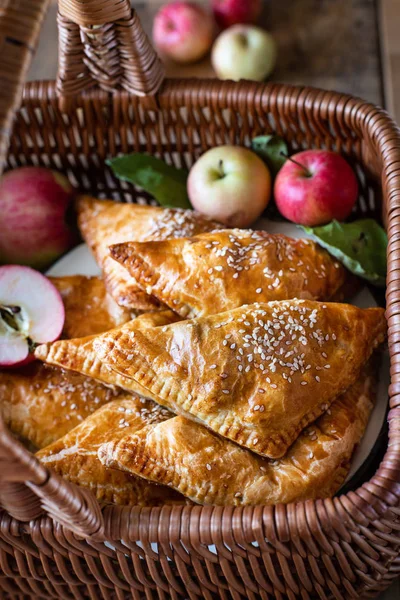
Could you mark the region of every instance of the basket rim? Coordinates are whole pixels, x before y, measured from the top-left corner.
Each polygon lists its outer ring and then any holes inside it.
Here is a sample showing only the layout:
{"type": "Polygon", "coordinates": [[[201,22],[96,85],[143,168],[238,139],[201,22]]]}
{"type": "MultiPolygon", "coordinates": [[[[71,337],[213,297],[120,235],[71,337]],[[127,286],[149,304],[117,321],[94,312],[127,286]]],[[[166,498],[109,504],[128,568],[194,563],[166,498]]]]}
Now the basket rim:
{"type": "MultiPolygon", "coordinates": [[[[396,434],[396,428],[400,431],[400,375],[396,376],[395,367],[400,361],[400,345],[396,340],[397,323],[396,315],[400,308],[400,280],[396,279],[397,268],[396,253],[400,253],[400,176],[400,130],[385,110],[377,106],[350,95],[311,87],[275,83],[263,84],[245,81],[239,83],[227,81],[192,79],[167,79],[155,98],[134,98],[145,108],[155,109],[154,99],[160,107],[179,106],[195,99],[197,105],[221,107],[221,97],[233,109],[240,104],[250,105],[258,110],[268,110],[272,101],[277,108],[284,105],[295,113],[300,108],[306,114],[316,110],[322,116],[333,110],[337,118],[343,119],[347,128],[351,128],[378,153],[381,163],[384,213],[387,219],[388,243],[388,264],[386,298],[387,302],[386,317],[389,328],[389,347],[391,370],[391,383],[389,387],[390,409],[388,416],[389,428],[389,443],[383,461],[371,479],[356,490],[330,499],[262,507],[175,507],[171,509],[175,519],[179,515],[193,518],[200,523],[212,513],[223,513],[224,532],[232,531],[233,523],[240,523],[248,532],[254,529],[254,513],[258,513],[262,522],[269,514],[278,525],[276,540],[284,539],[287,535],[289,524],[288,515],[300,512],[306,514],[311,510],[318,516],[313,526],[314,531],[320,530],[320,518],[334,519],[334,513],[341,514],[346,521],[365,525],[380,518],[399,504],[400,488],[400,434],[396,434]]],[[[166,507],[148,509],[135,507],[123,508],[116,506],[105,506],[103,510],[106,532],[114,539],[121,539],[129,526],[125,518],[127,513],[139,519],[149,511],[154,515],[170,513],[170,509],[166,507]]],[[[25,84],[22,103],[37,101],[59,102],[56,85],[53,81],[36,81],[25,84]]],[[[94,100],[110,104],[133,98],[127,91],[118,91],[112,94],[93,88],[69,99],[70,106],[82,104],[94,100]]],[[[344,530],[342,524],[336,523],[335,527],[344,530]]]]}

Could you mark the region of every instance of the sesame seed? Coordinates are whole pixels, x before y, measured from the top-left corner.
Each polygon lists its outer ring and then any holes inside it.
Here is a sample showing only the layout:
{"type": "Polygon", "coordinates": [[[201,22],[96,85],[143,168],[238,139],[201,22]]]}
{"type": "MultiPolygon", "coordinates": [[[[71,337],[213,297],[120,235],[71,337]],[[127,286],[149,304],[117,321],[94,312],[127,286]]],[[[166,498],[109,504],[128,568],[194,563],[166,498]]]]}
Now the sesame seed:
{"type": "Polygon", "coordinates": [[[255,405],[253,410],[256,411],[258,411],[260,409],[260,405],[256,404],[258,405],[255,405]]]}
{"type": "Polygon", "coordinates": [[[212,364],[210,367],[210,369],[214,369],[218,366],[216,364],[212,364]]]}
{"type": "Polygon", "coordinates": [[[256,445],[258,442],[258,438],[254,438],[253,443],[253,445],[256,445]]]}
{"type": "Polygon", "coordinates": [[[315,376],[315,380],[319,383],[320,381],[320,377],[319,376],[315,376]]]}
{"type": "Polygon", "coordinates": [[[231,393],[230,392],[228,389],[224,389],[223,388],[222,393],[227,394],[231,393]]]}
{"type": "Polygon", "coordinates": [[[262,293],[262,288],[257,288],[256,291],[257,295],[258,294],[262,293]]]}
{"type": "Polygon", "coordinates": [[[258,393],[263,394],[265,393],[265,389],[261,388],[259,388],[258,391],[258,393]]]}
{"type": "Polygon", "coordinates": [[[323,366],[325,367],[323,368],[327,369],[330,369],[330,365],[328,364],[323,366]]]}
{"type": "Polygon", "coordinates": [[[301,381],[301,385],[304,385],[302,386],[307,385],[307,381],[301,381]]]}
{"type": "Polygon", "coordinates": [[[207,470],[209,470],[209,472],[212,468],[210,464],[208,462],[206,465],[207,470]]]}
{"type": "Polygon", "coordinates": [[[240,492],[236,492],[234,496],[235,498],[239,498],[243,496],[242,495],[240,492]]]}

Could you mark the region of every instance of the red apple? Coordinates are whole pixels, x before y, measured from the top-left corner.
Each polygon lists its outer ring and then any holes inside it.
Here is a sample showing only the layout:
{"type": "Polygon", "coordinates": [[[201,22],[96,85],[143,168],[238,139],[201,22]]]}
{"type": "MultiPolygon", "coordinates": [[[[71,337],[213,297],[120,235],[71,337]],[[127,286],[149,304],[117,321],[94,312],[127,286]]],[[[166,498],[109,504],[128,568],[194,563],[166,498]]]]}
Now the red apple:
{"type": "Polygon", "coordinates": [[[23,264],[39,268],[44,268],[53,262],[73,245],[75,241],[75,236],[67,225],[65,219],[67,209],[71,202],[73,195],[73,189],[66,178],[60,174],[45,168],[33,167],[24,167],[6,173],[0,182],[0,263],[14,263],[23,264]]]}
{"type": "Polygon", "coordinates": [[[36,344],[55,341],[61,334],[64,325],[65,315],[64,305],[60,294],[53,284],[42,274],[28,267],[16,265],[0,266],[0,366],[21,365],[33,360],[32,350],[36,344]]]}
{"type": "Polygon", "coordinates": [[[260,158],[253,152],[245,148],[237,146],[219,146],[211,149],[202,155],[190,170],[188,181],[188,193],[190,201],[196,210],[213,218],[230,227],[247,227],[257,219],[266,207],[270,199],[271,187],[271,177],[268,169],[260,158]]]}
{"type": "Polygon", "coordinates": [[[252,24],[256,23],[261,13],[262,7],[262,0],[212,0],[212,6],[215,18],[219,26],[223,29],[227,28],[235,24],[252,24]]]}
{"type": "Polygon", "coordinates": [[[358,197],[358,184],[354,171],[342,156],[334,152],[322,150],[308,150],[296,154],[287,160],[279,172],[275,181],[274,190],[275,201],[281,214],[289,220],[299,224],[312,227],[325,224],[334,219],[342,222],[349,216],[358,197]]]}
{"type": "Polygon", "coordinates": [[[191,63],[200,59],[211,49],[214,33],[214,26],[212,15],[200,6],[192,2],[184,1],[176,1],[162,7],[156,15],[153,27],[153,38],[155,44],[162,54],[179,63],[191,63]]]}

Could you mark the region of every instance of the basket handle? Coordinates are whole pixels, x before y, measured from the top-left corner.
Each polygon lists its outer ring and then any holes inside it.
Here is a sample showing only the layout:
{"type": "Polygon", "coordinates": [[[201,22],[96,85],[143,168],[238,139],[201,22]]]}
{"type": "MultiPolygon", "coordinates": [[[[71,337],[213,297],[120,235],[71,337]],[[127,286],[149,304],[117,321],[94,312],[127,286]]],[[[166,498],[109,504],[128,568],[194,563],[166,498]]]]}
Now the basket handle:
{"type": "Polygon", "coordinates": [[[153,96],[161,86],[165,75],[162,63],[143,30],[135,10],[131,8],[130,0],[59,0],[58,24],[59,34],[59,62],[57,80],[57,89],[59,96],[66,100],[82,91],[95,87],[110,92],[123,88],[132,94],[142,96],[153,96]]]}
{"type": "Polygon", "coordinates": [[[0,99],[0,175],[4,167],[14,115],[20,104],[23,88],[32,59],[38,38],[42,22],[50,0],[6,0],[0,3],[0,76],[1,80],[0,99]]]}
{"type": "Polygon", "coordinates": [[[102,538],[104,531],[104,522],[100,507],[96,499],[90,492],[72,485],[55,474],[48,471],[33,455],[11,436],[0,418],[0,471],[1,475],[0,492],[0,506],[6,510],[16,519],[26,522],[36,518],[46,513],[58,522],[80,536],[102,538]]]}

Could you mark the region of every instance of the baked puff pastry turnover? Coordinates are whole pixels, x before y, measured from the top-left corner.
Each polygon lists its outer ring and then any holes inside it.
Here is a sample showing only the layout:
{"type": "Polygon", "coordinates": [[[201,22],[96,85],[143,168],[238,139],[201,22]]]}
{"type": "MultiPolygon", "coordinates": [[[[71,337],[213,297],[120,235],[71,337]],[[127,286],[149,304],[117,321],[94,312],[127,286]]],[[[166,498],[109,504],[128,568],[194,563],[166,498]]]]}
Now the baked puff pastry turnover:
{"type": "MultiPolygon", "coordinates": [[[[35,351],[36,358],[48,364],[71,370],[106,384],[128,390],[146,397],[154,398],[150,391],[139,384],[116,373],[107,365],[98,358],[94,346],[97,336],[88,336],[88,337],[66,340],[62,340],[38,346],[35,351]]],[[[135,331],[142,328],[163,326],[180,320],[179,316],[167,309],[143,314],[126,324],[125,332],[135,331]]]]}
{"type": "Polygon", "coordinates": [[[311,426],[303,432],[281,460],[265,459],[213,433],[201,425],[180,416],[158,423],[147,424],[141,431],[127,427],[119,438],[100,446],[98,453],[100,459],[105,465],[170,486],[197,503],[219,505],[274,504],[328,497],[334,495],[343,483],[348,473],[353,450],[363,435],[374,402],[375,392],[375,374],[373,369],[366,369],[356,383],[346,392],[311,426]]]}
{"type": "Polygon", "coordinates": [[[107,292],[103,280],[97,277],[90,277],[79,275],[74,276],[54,277],[49,278],[61,294],[65,309],[65,320],[62,337],[67,338],[75,338],[98,334],[123,324],[132,319],[138,313],[119,306],[107,292]]]}
{"type": "Polygon", "coordinates": [[[97,456],[97,451],[100,445],[111,440],[115,442],[122,438],[128,429],[133,433],[139,431],[152,424],[158,424],[171,417],[171,413],[149,400],[130,395],[126,399],[111,402],[101,408],[65,436],[46,448],[40,451],[36,455],[42,463],[70,481],[91,490],[99,501],[125,505],[154,505],[184,502],[183,496],[167,487],[152,484],[145,480],[119,471],[115,471],[103,466],[97,456]]]}
{"type": "Polygon", "coordinates": [[[164,241],[130,242],[113,245],[110,249],[111,256],[123,266],[147,292],[152,294],[184,318],[193,318],[218,313],[257,301],[262,302],[295,298],[330,300],[345,282],[348,277],[345,269],[313,241],[292,239],[284,235],[250,230],[225,230],[201,234],[185,239],[171,239],[164,241]]]}
{"type": "Polygon", "coordinates": [[[159,307],[159,302],[140,287],[128,272],[117,262],[112,259],[109,254],[109,246],[120,242],[131,241],[163,240],[171,238],[189,237],[201,232],[214,230],[222,227],[219,223],[193,211],[178,209],[168,209],[115,202],[111,200],[99,200],[89,196],[82,196],[77,199],[78,224],[83,237],[87,243],[102,271],[107,289],[118,304],[125,307],[149,311],[159,307]]]}
{"type": "Polygon", "coordinates": [[[304,428],[328,409],[332,402],[356,381],[364,364],[385,338],[386,328],[384,310],[379,308],[363,309],[344,304],[325,304],[307,300],[293,300],[250,305],[220,314],[153,328],[132,331],[124,326],[96,338],[93,345],[101,361],[110,366],[116,375],[132,381],[132,389],[139,384],[150,391],[159,402],[172,410],[202,423],[212,430],[259,454],[273,458],[282,457],[304,428]]]}

